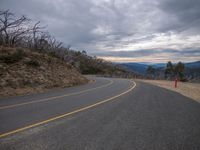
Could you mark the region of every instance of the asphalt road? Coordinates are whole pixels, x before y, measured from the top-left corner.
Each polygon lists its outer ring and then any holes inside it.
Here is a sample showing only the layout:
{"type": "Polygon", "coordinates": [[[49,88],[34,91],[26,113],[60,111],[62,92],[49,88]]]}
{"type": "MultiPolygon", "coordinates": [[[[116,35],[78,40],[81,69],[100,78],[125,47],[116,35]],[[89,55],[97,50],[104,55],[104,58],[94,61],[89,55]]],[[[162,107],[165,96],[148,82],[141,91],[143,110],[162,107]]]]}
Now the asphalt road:
{"type": "Polygon", "coordinates": [[[6,149],[10,150],[14,149],[31,150],[52,150],[64,150],[124,150],[200,150],[200,104],[179,94],[162,88],[147,84],[124,79],[90,77],[97,81],[85,85],[62,89],[52,90],[46,93],[0,99],[0,150],[6,149]]]}

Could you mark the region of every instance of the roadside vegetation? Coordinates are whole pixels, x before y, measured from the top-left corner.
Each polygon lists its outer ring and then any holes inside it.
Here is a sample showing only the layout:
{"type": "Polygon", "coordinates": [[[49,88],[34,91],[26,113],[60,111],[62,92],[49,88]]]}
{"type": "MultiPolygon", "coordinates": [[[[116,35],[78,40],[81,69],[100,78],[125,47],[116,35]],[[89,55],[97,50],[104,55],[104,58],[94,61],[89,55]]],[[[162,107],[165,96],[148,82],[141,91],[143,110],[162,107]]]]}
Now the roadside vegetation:
{"type": "Polygon", "coordinates": [[[162,79],[173,80],[177,78],[180,81],[186,82],[187,80],[187,79],[185,75],[185,67],[184,63],[180,62],[179,62],[175,64],[173,64],[170,60],[168,63],[167,61],[166,67],[161,70],[162,69],[158,68],[157,69],[152,66],[148,66],[146,73],[147,71],[147,78],[154,79],[162,79]]]}
{"type": "Polygon", "coordinates": [[[86,50],[75,50],[71,49],[71,46],[65,46],[53,36],[49,33],[46,27],[39,22],[34,22],[25,16],[17,16],[8,10],[2,10],[0,13],[0,95],[2,96],[19,94],[36,92],[55,87],[66,87],[86,83],[87,79],[80,74],[96,74],[104,76],[121,77],[127,77],[131,78],[140,76],[133,73],[131,73],[122,67],[118,65],[114,65],[113,63],[105,61],[94,56],[94,57],[87,55],[86,50]]]}
{"type": "MultiPolygon", "coordinates": [[[[69,46],[65,47],[62,42],[59,41],[48,32],[45,26],[42,26],[40,22],[34,22],[25,16],[17,16],[8,10],[4,11],[0,11],[0,45],[7,47],[23,48],[28,49],[35,52],[47,54],[53,57],[55,57],[67,62],[76,68],[80,73],[85,74],[98,74],[110,76],[132,76],[130,77],[137,76],[133,73],[131,73],[122,67],[118,65],[114,65],[113,63],[105,61],[94,56],[95,57],[88,56],[85,50],[74,50],[69,46]]],[[[1,56],[1,62],[14,61],[14,59],[10,60],[5,57],[16,57],[14,56],[8,56],[1,56]]]]}
{"type": "Polygon", "coordinates": [[[33,93],[38,92],[42,92],[52,88],[59,87],[68,87],[76,85],[83,84],[89,81],[83,76],[71,65],[65,62],[58,58],[47,55],[49,54],[34,52],[28,49],[22,48],[0,47],[0,96],[3,96],[33,93]]]}

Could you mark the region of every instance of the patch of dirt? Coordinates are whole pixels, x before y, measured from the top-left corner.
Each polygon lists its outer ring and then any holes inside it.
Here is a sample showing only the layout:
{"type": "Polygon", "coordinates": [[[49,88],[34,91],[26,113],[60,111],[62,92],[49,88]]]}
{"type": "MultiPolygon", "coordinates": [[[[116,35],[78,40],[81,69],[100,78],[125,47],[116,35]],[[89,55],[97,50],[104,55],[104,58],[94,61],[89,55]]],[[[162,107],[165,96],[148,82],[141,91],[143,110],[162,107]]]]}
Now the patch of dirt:
{"type": "Polygon", "coordinates": [[[71,65],[60,59],[55,57],[50,56],[46,54],[36,52],[26,49],[16,48],[0,47],[0,97],[15,95],[42,92],[52,88],[59,87],[68,87],[81,84],[87,83],[88,80],[74,69],[71,65]]]}
{"type": "Polygon", "coordinates": [[[178,82],[178,85],[176,89],[174,86],[174,81],[157,80],[138,80],[140,81],[148,83],[162,87],[179,93],[185,96],[193,99],[197,101],[198,102],[200,102],[200,84],[198,83],[192,83],[182,82],[178,82]]]}

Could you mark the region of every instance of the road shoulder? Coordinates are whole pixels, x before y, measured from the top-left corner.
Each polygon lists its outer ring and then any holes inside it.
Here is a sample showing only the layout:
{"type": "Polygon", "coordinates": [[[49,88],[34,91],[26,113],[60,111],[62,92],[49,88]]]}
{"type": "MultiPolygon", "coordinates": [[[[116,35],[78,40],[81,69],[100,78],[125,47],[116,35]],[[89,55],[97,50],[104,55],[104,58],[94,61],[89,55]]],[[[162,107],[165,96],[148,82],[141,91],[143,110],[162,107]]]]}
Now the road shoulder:
{"type": "Polygon", "coordinates": [[[174,81],[157,80],[137,80],[137,81],[146,83],[154,85],[160,87],[173,91],[190,98],[200,103],[200,84],[194,83],[188,83],[178,82],[178,86],[176,89],[174,86],[174,81]]]}

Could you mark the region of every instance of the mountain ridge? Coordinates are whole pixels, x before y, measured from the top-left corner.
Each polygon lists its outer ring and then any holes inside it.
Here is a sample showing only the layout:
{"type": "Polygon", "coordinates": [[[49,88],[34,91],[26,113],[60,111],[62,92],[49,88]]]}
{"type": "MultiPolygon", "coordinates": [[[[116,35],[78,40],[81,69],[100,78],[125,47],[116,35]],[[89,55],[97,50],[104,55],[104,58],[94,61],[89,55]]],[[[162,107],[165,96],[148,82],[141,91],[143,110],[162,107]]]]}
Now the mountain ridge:
{"type": "MultiPolygon", "coordinates": [[[[146,75],[146,69],[149,67],[147,66],[151,66],[155,68],[156,69],[164,69],[166,65],[166,63],[152,63],[144,62],[146,63],[134,62],[130,62],[128,63],[119,63],[120,65],[125,67],[126,68],[130,71],[136,72],[144,75],[145,73],[146,75]]],[[[186,68],[193,69],[195,69],[200,68],[200,61],[196,61],[192,62],[188,62],[184,63],[186,68]]],[[[173,64],[175,64],[174,62],[173,64]]]]}

